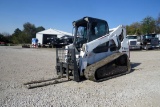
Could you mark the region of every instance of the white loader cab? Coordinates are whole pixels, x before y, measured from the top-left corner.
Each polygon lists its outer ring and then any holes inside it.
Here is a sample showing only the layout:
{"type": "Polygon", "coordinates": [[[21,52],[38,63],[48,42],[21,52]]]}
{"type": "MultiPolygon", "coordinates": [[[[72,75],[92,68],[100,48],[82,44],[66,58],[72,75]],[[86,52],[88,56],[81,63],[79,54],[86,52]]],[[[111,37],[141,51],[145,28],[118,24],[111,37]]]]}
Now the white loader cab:
{"type": "Polygon", "coordinates": [[[131,50],[136,49],[141,49],[141,47],[140,42],[137,42],[137,35],[127,35],[128,43],[129,43],[129,47],[131,50]]]}

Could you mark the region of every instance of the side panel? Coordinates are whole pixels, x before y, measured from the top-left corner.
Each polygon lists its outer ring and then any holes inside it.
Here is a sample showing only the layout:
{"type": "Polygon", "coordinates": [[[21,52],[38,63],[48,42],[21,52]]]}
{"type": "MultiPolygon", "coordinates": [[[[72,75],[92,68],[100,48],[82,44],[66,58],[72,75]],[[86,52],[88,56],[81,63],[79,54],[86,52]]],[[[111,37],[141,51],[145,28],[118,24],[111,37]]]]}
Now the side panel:
{"type": "Polygon", "coordinates": [[[130,53],[129,50],[130,52],[129,47],[128,39],[127,38],[123,38],[125,39],[121,42],[121,47],[119,51],[123,53],[125,53],[129,56],[127,57],[130,57],[130,53]]]}
{"type": "Polygon", "coordinates": [[[110,33],[111,34],[105,35],[92,41],[88,43],[87,44],[87,51],[90,52],[96,47],[99,45],[104,43],[108,41],[113,39],[115,42],[116,46],[118,46],[117,38],[122,32],[123,29],[123,35],[125,35],[124,39],[126,36],[126,28],[123,26],[121,25],[119,26],[118,27],[114,29],[115,30],[110,33]]]}
{"type": "Polygon", "coordinates": [[[130,52],[128,40],[126,37],[127,37],[126,34],[126,28],[125,27],[121,27],[123,28],[123,34],[124,38],[122,42],[121,43],[121,47],[119,51],[120,52],[125,53],[129,56],[127,57],[130,57],[130,52]]]}
{"type": "Polygon", "coordinates": [[[43,38],[43,34],[37,33],[36,36],[37,40],[38,38],[38,43],[43,44],[43,40],[42,42],[43,38]]]}
{"type": "Polygon", "coordinates": [[[156,36],[159,40],[160,42],[160,34],[157,34],[156,36]]]}
{"type": "MultiPolygon", "coordinates": [[[[103,59],[104,58],[105,58],[113,53],[118,52],[118,51],[124,53],[126,53],[129,57],[129,50],[128,39],[126,37],[126,29],[123,25],[119,26],[113,30],[110,34],[105,35],[90,42],[85,44],[85,51],[86,52],[82,51],[80,53],[81,58],[82,56],[80,64],[81,68],[81,73],[82,71],[82,70],[86,68],[87,64],[92,64],[103,59]],[[93,53],[93,50],[97,47],[106,42],[109,41],[109,44],[113,44],[112,43],[113,40],[114,42],[114,47],[117,47],[119,50],[116,49],[115,51],[107,50],[109,51],[98,53],[93,53]],[[119,35],[123,35],[123,37],[121,36],[119,35]]],[[[111,45],[108,45],[110,46],[108,47],[109,49],[111,45]]]]}

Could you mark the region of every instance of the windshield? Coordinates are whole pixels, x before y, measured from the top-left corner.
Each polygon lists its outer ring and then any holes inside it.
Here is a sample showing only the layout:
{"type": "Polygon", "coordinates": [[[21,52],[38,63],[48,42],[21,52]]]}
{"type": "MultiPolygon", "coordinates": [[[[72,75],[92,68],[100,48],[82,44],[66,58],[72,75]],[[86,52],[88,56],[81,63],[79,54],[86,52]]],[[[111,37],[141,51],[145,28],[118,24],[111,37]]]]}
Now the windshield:
{"type": "Polygon", "coordinates": [[[85,26],[79,26],[77,29],[77,35],[76,40],[77,42],[83,40],[83,39],[87,39],[87,27],[85,26]]]}
{"type": "Polygon", "coordinates": [[[88,42],[89,42],[98,38],[105,35],[107,32],[108,34],[107,27],[108,27],[106,23],[102,22],[93,22],[89,24],[89,28],[87,30],[87,22],[85,26],[84,24],[82,25],[77,27],[76,30],[77,31],[75,35],[76,35],[76,37],[75,41],[78,42],[82,40],[88,40],[88,42]]]}
{"type": "Polygon", "coordinates": [[[137,36],[127,36],[128,39],[137,39],[137,36]]]}
{"type": "Polygon", "coordinates": [[[107,22],[105,21],[100,20],[96,19],[92,20],[94,19],[90,19],[90,21],[82,19],[83,20],[80,20],[73,22],[74,28],[74,44],[77,49],[82,47],[82,45],[86,43],[94,40],[103,36],[108,33],[109,33],[109,30],[107,22]]]}
{"type": "Polygon", "coordinates": [[[87,42],[87,37],[88,39],[87,34],[88,30],[87,29],[87,23],[84,25],[82,25],[76,26],[74,30],[75,30],[74,33],[75,37],[74,35],[74,44],[76,47],[78,51],[80,51],[80,47],[81,48],[83,44],[87,42]],[[85,25],[86,25],[86,26],[85,27],[85,25]]]}
{"type": "Polygon", "coordinates": [[[152,37],[152,35],[146,35],[145,38],[147,39],[151,39],[152,37]]]}
{"type": "Polygon", "coordinates": [[[108,28],[106,27],[108,27],[106,23],[107,22],[103,22],[99,21],[97,22],[93,22],[90,27],[89,37],[89,41],[91,41],[96,39],[100,37],[105,35],[105,34],[109,32],[110,31],[107,31],[108,28]]]}

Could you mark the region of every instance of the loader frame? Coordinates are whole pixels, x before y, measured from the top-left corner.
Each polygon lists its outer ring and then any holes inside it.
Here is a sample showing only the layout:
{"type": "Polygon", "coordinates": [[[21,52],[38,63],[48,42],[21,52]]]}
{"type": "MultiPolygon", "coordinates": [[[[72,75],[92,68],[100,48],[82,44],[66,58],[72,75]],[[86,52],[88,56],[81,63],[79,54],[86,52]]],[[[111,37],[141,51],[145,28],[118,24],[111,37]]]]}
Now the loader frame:
{"type": "Polygon", "coordinates": [[[77,82],[81,81],[80,80],[80,74],[76,59],[76,56],[75,49],[70,49],[56,48],[56,67],[57,75],[60,75],[58,76],[63,77],[63,76],[65,73],[68,80],[72,79],[69,77],[73,76],[73,80],[77,82]]]}

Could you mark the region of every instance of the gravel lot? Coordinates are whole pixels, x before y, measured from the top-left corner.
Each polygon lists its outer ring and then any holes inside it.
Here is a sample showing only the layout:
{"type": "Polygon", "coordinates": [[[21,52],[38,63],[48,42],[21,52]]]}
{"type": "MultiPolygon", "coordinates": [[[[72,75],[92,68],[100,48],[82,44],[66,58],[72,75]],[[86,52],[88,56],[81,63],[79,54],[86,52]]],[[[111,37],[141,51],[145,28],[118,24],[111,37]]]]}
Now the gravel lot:
{"type": "Polygon", "coordinates": [[[1,46],[0,49],[0,107],[34,107],[32,106],[39,107],[108,107],[106,106],[113,107],[159,107],[160,103],[159,98],[160,100],[160,51],[132,51],[131,53],[132,73],[115,78],[102,82],[98,83],[87,80],[79,83],[72,81],[55,85],[52,85],[34,89],[28,89],[23,86],[23,83],[33,80],[45,79],[49,78],[56,77],[55,66],[55,49],[23,49],[18,46],[9,47],[1,46]]]}

